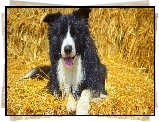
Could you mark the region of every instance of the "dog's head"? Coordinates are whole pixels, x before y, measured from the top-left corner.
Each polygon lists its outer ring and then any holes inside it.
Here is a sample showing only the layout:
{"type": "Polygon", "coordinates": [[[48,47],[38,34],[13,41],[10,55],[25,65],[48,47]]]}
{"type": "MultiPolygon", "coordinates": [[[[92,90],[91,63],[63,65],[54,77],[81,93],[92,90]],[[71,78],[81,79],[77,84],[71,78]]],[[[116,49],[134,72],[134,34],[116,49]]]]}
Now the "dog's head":
{"type": "Polygon", "coordinates": [[[50,53],[52,59],[50,60],[58,60],[59,58],[63,58],[65,63],[67,67],[71,67],[73,64],[74,57],[77,55],[82,55],[84,50],[85,40],[87,40],[88,36],[89,36],[88,23],[89,14],[91,11],[90,9],[86,8],[82,8],[75,11],[72,14],[64,15],[59,12],[54,14],[49,14],[44,17],[43,22],[49,23],[48,24],[48,36],[50,43],[50,53]]]}

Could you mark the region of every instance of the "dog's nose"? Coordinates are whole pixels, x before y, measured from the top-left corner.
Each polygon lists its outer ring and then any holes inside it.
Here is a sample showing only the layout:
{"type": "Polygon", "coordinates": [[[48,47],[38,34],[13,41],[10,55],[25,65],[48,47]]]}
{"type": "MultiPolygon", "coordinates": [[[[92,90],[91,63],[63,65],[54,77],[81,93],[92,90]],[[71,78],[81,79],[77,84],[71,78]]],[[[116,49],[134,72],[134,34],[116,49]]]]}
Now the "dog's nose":
{"type": "Polygon", "coordinates": [[[64,47],[64,51],[68,56],[72,51],[72,46],[69,45],[64,47]]]}

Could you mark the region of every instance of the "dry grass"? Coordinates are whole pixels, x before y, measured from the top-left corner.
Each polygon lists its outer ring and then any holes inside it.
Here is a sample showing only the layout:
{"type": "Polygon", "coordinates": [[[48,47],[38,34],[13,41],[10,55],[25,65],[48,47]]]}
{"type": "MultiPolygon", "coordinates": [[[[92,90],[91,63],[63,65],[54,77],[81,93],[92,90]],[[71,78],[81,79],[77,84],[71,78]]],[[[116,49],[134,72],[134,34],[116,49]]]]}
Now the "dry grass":
{"type": "MultiPolygon", "coordinates": [[[[106,88],[110,97],[97,103],[91,102],[91,108],[89,112],[92,115],[104,114],[111,115],[148,115],[153,114],[154,110],[154,16],[153,9],[148,8],[142,9],[138,8],[138,9],[133,8],[125,9],[113,8],[106,9],[92,9],[89,20],[91,36],[94,40],[98,50],[98,53],[102,63],[106,64],[108,69],[108,76],[106,88]]],[[[39,81],[36,79],[26,79],[28,80],[21,79],[24,75],[27,72],[33,67],[50,64],[48,53],[47,26],[42,20],[43,16],[49,13],[53,13],[59,11],[63,13],[70,13],[76,9],[52,8],[53,9],[31,8],[8,9],[7,31],[8,35],[7,46],[8,65],[7,70],[8,75],[7,80],[7,91],[8,95],[7,102],[7,111],[9,115],[23,115],[56,114],[58,115],[67,114],[65,106],[68,99],[60,100],[50,94],[44,89],[48,81],[47,80],[39,81]]]]}

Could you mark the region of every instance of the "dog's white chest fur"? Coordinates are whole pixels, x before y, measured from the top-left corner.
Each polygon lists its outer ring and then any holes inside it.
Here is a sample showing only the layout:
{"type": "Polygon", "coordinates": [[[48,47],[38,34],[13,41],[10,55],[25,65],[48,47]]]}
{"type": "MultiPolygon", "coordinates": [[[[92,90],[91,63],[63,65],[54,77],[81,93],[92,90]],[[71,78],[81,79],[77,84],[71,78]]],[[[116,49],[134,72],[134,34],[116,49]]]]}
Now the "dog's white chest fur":
{"type": "Polygon", "coordinates": [[[71,68],[67,68],[63,58],[60,58],[59,62],[58,60],[58,65],[57,69],[58,73],[56,74],[58,74],[58,78],[60,86],[61,89],[63,86],[64,90],[64,94],[65,93],[71,92],[71,88],[72,90],[73,95],[78,88],[78,86],[81,82],[84,77],[84,70],[82,68],[82,64],[81,64],[82,62],[80,54],[79,56],[75,56],[73,63],[73,66],[71,68]]]}

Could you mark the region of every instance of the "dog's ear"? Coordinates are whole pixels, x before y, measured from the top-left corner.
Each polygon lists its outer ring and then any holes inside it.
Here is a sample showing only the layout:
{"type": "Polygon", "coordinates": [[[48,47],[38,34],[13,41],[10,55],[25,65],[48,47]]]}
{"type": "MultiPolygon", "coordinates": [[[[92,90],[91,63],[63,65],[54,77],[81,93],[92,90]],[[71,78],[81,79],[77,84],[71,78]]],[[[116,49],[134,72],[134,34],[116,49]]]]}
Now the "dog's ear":
{"type": "Polygon", "coordinates": [[[78,10],[73,12],[74,15],[81,18],[82,19],[88,19],[89,18],[89,14],[91,11],[91,9],[87,8],[82,8],[78,9],[78,10]]]}
{"type": "Polygon", "coordinates": [[[59,12],[58,13],[52,14],[48,14],[43,18],[43,22],[50,23],[54,21],[59,18],[62,14],[59,12]]]}

